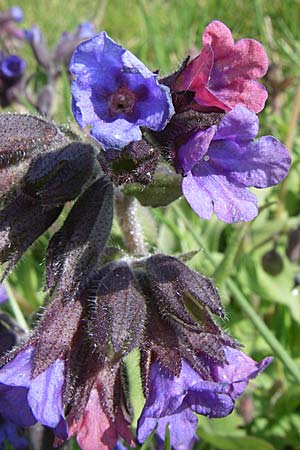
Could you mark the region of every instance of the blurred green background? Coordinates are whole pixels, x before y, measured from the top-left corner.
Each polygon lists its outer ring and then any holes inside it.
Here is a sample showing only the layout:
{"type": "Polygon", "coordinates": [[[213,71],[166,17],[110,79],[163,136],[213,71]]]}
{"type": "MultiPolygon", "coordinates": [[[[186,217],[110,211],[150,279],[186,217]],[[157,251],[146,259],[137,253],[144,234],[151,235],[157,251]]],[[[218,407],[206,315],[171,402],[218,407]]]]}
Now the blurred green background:
{"type": "MultiPolygon", "coordinates": [[[[249,450],[300,449],[300,292],[299,280],[300,240],[298,229],[300,225],[300,150],[299,127],[300,91],[300,1],[260,0],[253,1],[221,0],[154,0],[150,1],[124,0],[100,1],[22,0],[17,3],[24,9],[24,29],[37,23],[45,34],[48,45],[53,49],[63,31],[73,31],[79,22],[93,21],[97,30],[106,30],[111,37],[132,51],[154,70],[160,68],[160,74],[164,75],[177,68],[187,53],[201,49],[201,35],[205,27],[211,20],[220,19],[232,30],[235,39],[246,37],[258,39],[265,45],[270,61],[270,70],[264,81],[270,94],[266,108],[260,115],[261,134],[272,134],[287,145],[293,155],[293,163],[289,176],[280,186],[256,192],[261,210],[259,216],[250,224],[229,226],[214,218],[208,223],[195,215],[184,200],[180,199],[166,208],[147,209],[141,207],[139,214],[150,249],[176,255],[196,250],[197,254],[189,261],[190,266],[215,279],[226,307],[228,318],[222,325],[245,346],[245,351],[256,360],[271,354],[275,356],[274,362],[258,379],[253,381],[233,414],[226,418],[210,420],[200,416],[198,434],[201,439],[195,449],[249,450]]],[[[30,320],[35,310],[43,303],[45,296],[42,290],[43,276],[43,255],[49,236],[44,236],[28,252],[9,279],[12,301],[9,307],[22,325],[23,317],[30,320]]],[[[64,79],[61,83],[61,95],[53,118],[59,122],[73,121],[69,108],[70,94],[64,79]]],[[[35,72],[35,63],[28,46],[24,44],[18,51],[28,62],[29,71],[35,72]]],[[[115,224],[111,239],[113,244],[122,245],[119,229],[115,224]]],[[[137,416],[140,405],[138,393],[132,392],[137,416]]],[[[0,9],[15,5],[15,0],[0,3],[0,9]]],[[[151,441],[143,448],[155,448],[151,441]]]]}

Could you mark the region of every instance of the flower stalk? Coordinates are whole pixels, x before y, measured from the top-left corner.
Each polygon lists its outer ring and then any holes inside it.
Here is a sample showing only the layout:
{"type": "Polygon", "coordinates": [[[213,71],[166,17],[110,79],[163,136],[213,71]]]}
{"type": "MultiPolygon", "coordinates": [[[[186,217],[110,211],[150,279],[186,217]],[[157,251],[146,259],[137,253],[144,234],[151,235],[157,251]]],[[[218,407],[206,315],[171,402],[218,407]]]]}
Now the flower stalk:
{"type": "Polygon", "coordinates": [[[132,255],[139,256],[147,254],[147,248],[146,244],[144,240],[142,228],[137,218],[137,209],[138,205],[137,201],[134,197],[125,195],[119,189],[116,193],[115,201],[117,218],[123,235],[124,243],[129,254],[132,255]]]}

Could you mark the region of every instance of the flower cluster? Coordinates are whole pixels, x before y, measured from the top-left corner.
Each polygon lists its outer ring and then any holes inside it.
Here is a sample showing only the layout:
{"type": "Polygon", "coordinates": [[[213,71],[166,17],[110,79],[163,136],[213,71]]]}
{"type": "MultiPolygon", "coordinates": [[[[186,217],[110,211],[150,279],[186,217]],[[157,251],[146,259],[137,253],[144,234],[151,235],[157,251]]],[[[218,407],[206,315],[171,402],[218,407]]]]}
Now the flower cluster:
{"type": "MultiPolygon", "coordinates": [[[[141,353],[142,381],[146,402],[138,423],[137,439],[142,443],[156,427],[157,442],[163,443],[167,425],[170,429],[172,449],[189,449],[196,438],[197,419],[194,413],[212,417],[224,417],[232,411],[236,399],[244,390],[250,380],[258,375],[271,362],[269,357],[257,363],[243,353],[236,342],[221,330],[212,318],[212,313],[222,317],[224,313],[218,294],[210,280],[191,270],[177,259],[160,254],[130,263],[124,260],[110,262],[86,278],[85,285],[66,299],[61,291],[47,308],[33,333],[27,342],[4,357],[0,363],[7,363],[0,369],[1,415],[19,426],[30,426],[38,421],[54,430],[57,444],[76,434],[78,443],[83,450],[93,450],[96,441],[98,450],[113,449],[121,436],[131,446],[135,442],[130,430],[125,387],[121,375],[124,371],[123,358],[136,347],[141,353]],[[190,309],[194,303],[193,314],[190,309]]],[[[48,249],[48,265],[58,258],[48,249]]],[[[63,274],[61,282],[64,286],[70,279],[63,274]]]]}
{"type": "MultiPolygon", "coordinates": [[[[19,427],[28,427],[38,422],[54,431],[56,446],[75,435],[82,450],[113,450],[121,439],[131,446],[144,442],[153,431],[161,449],[168,431],[172,450],[190,450],[196,441],[197,414],[213,418],[227,416],[251,379],[255,378],[271,361],[271,357],[256,362],[242,352],[238,343],[221,329],[214,316],[221,320],[225,315],[218,293],[211,280],[190,269],[180,259],[162,254],[145,255],[141,249],[128,257],[108,245],[114,214],[114,185],[124,185],[117,189],[116,200],[125,198],[126,188],[142,185],[142,195],[150,194],[152,205],[165,205],[182,193],[200,218],[209,219],[213,212],[224,222],[251,221],[258,213],[256,197],[248,188],[265,188],[278,183],[287,175],[291,161],[288,150],[273,136],[258,137],[258,112],[262,110],[267,97],[266,89],[257,81],[267,71],[267,57],[261,44],[251,39],[243,39],[234,44],[230,30],[219,21],[213,21],[204,31],[202,52],[194,59],[185,61],[179,70],[161,79],[130,52],[112,40],[104,31],[96,35],[89,23],[81,24],[74,33],[64,33],[51,57],[40,29],[36,26],[24,32],[37,61],[47,75],[48,84],[37,93],[36,105],[40,111],[49,116],[53,101],[53,81],[70,59],[72,108],[75,119],[81,127],[88,127],[95,145],[86,144],[67,129],[62,130],[53,123],[32,115],[0,114],[0,201],[0,262],[5,264],[5,277],[32,244],[56,222],[46,252],[45,285],[50,301],[26,342],[0,357],[0,419],[19,427]],[[138,421],[136,441],[130,428],[132,420],[125,359],[132,350],[138,351],[145,404],[138,421]]],[[[18,79],[25,65],[13,55],[0,59],[0,79],[18,79]]],[[[136,236],[129,225],[128,234],[133,240],[136,236]]],[[[127,208],[127,222],[133,222],[127,208]]]]}
{"type": "Polygon", "coordinates": [[[135,56],[117,44],[103,32],[78,46],[71,61],[70,70],[75,77],[72,87],[74,117],[82,127],[91,126],[91,135],[101,143],[106,159],[113,159],[111,172],[117,172],[117,182],[151,182],[157,166],[157,153],[153,147],[174,165],[177,172],[182,174],[182,193],[200,218],[209,219],[214,211],[219,219],[229,223],[252,220],[258,211],[255,194],[248,191],[248,187],[264,188],[279,183],[287,175],[290,165],[289,151],[275,138],[267,136],[254,141],[258,131],[258,120],[255,114],[263,109],[268,91],[256,80],[265,74],[268,66],[267,56],[261,44],[253,39],[243,39],[234,44],[230,30],[219,21],[213,21],[205,30],[203,36],[203,48],[199,56],[190,62],[186,61],[180,70],[158,82],[156,73],[152,73],[135,56]],[[133,150],[134,140],[139,144],[140,154],[133,150]],[[145,152],[152,162],[144,166],[145,152]],[[122,177],[118,175],[123,164],[125,172],[122,177]],[[117,155],[115,150],[123,150],[123,155],[117,155]],[[131,174],[128,174],[128,164],[130,160],[131,174]],[[149,177],[140,176],[147,171],[149,177]],[[119,165],[114,161],[119,158],[119,165]],[[137,176],[132,176],[134,169],[137,176]]]}

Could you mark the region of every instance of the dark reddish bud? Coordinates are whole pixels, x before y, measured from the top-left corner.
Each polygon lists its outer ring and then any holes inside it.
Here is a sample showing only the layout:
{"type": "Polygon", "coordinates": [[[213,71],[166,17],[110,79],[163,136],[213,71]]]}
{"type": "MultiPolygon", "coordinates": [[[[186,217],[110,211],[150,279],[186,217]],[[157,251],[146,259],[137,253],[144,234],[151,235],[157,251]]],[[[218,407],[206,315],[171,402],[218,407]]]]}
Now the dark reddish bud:
{"type": "Polygon", "coordinates": [[[0,114],[0,167],[1,171],[0,188],[0,200],[5,203],[14,197],[16,189],[27,172],[31,161],[35,157],[48,151],[48,152],[68,144],[69,140],[64,136],[54,124],[35,116],[16,114],[0,114]]]}
{"type": "Polygon", "coordinates": [[[265,272],[266,272],[270,275],[275,276],[279,275],[282,271],[284,266],[282,257],[280,255],[276,249],[274,248],[263,255],[262,260],[262,266],[265,272]]]}
{"type": "Polygon", "coordinates": [[[79,288],[96,269],[105,246],[111,229],[113,216],[113,189],[112,185],[106,177],[102,177],[85,190],[85,191],[77,201],[70,212],[62,227],[52,238],[49,244],[46,257],[46,287],[52,291],[58,284],[58,289],[64,299],[72,300],[79,288]]]}
{"type": "Polygon", "coordinates": [[[92,146],[78,142],[74,142],[60,149],[39,156],[32,161],[23,183],[23,190],[38,200],[40,204],[46,207],[64,204],[67,201],[73,200],[80,195],[85,185],[100,168],[96,155],[96,151],[92,146]]]}
{"type": "Polygon", "coordinates": [[[3,279],[9,271],[33,242],[50,227],[60,214],[62,207],[53,208],[46,210],[32,198],[25,194],[20,193],[5,209],[0,212],[0,263],[9,262],[4,274],[3,279]]]}
{"type": "Polygon", "coordinates": [[[93,282],[95,286],[96,294],[91,303],[92,312],[89,322],[89,333],[94,343],[95,348],[103,355],[110,355],[113,360],[118,359],[126,355],[132,350],[138,346],[143,332],[146,313],[146,308],[145,299],[139,289],[139,285],[135,279],[132,272],[127,263],[119,261],[107,264],[99,273],[95,275],[93,282]]]}
{"type": "Polygon", "coordinates": [[[297,228],[292,230],[291,230],[288,236],[288,241],[287,246],[286,253],[291,262],[300,262],[300,227],[297,228]]]}
{"type": "Polygon", "coordinates": [[[49,70],[51,63],[52,59],[50,56],[49,51],[45,43],[45,39],[43,34],[39,27],[34,25],[32,28],[24,31],[25,35],[25,39],[27,40],[31,47],[34,55],[38,63],[47,70],[49,70]]]}
{"type": "Polygon", "coordinates": [[[63,358],[69,352],[72,341],[79,326],[83,312],[83,308],[80,297],[73,301],[67,303],[62,301],[61,297],[57,297],[47,308],[41,318],[30,340],[30,342],[34,345],[33,374],[34,377],[38,375],[44,371],[59,358],[63,358]]]}
{"type": "Polygon", "coordinates": [[[52,86],[51,85],[47,85],[42,88],[41,88],[37,96],[36,107],[40,114],[44,116],[50,117],[52,116],[54,99],[54,90],[52,86]]]}
{"type": "Polygon", "coordinates": [[[214,112],[206,113],[199,112],[191,109],[190,110],[173,115],[173,116],[165,128],[161,131],[155,132],[151,131],[151,137],[161,146],[164,157],[170,162],[176,159],[176,152],[178,148],[188,140],[191,135],[198,131],[207,129],[213,125],[218,125],[225,113],[214,112]]]}
{"type": "Polygon", "coordinates": [[[224,312],[219,295],[211,280],[190,269],[183,263],[176,258],[161,254],[156,254],[146,260],[145,266],[148,280],[151,284],[151,288],[155,294],[162,312],[177,315],[180,320],[190,322],[188,311],[186,307],[188,303],[193,302],[196,308],[200,308],[200,312],[205,307],[218,316],[224,317],[224,312]]]}

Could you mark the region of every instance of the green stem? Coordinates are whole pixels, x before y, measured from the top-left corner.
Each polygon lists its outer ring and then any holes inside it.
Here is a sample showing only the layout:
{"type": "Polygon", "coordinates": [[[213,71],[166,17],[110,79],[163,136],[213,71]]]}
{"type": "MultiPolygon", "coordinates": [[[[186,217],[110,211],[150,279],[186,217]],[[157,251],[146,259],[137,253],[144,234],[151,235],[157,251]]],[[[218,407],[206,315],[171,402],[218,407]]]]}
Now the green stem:
{"type": "Polygon", "coordinates": [[[147,248],[144,239],[142,228],[137,218],[137,213],[138,201],[133,197],[124,195],[120,190],[116,192],[115,198],[116,208],[116,212],[119,224],[122,231],[125,245],[129,254],[132,255],[145,255],[147,252],[147,248]]]}
{"type": "Polygon", "coordinates": [[[247,230],[248,230],[249,224],[245,222],[239,229],[235,229],[229,241],[229,243],[222,260],[219,265],[215,269],[213,277],[217,287],[221,288],[228,278],[234,269],[234,264],[241,245],[247,230]]]}
{"type": "Polygon", "coordinates": [[[13,313],[18,324],[24,331],[28,332],[29,328],[22,312],[11,288],[10,284],[6,281],[4,281],[4,287],[8,296],[9,302],[13,313]]]}

